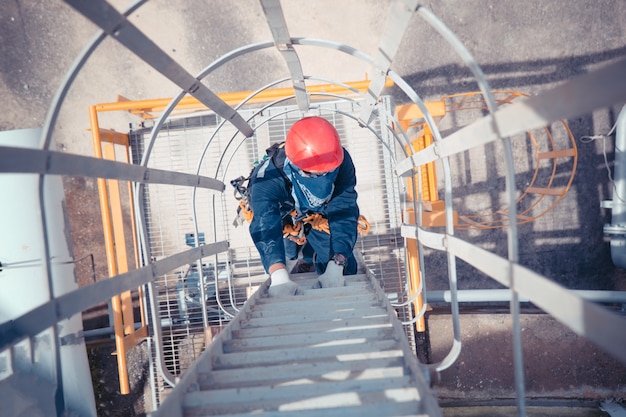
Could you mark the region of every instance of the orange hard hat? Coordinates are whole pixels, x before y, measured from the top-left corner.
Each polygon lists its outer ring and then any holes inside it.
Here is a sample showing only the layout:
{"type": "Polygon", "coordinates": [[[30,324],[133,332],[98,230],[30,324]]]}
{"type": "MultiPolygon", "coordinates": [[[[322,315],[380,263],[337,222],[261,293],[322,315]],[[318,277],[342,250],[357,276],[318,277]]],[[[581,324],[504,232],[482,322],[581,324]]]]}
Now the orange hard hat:
{"type": "Polygon", "coordinates": [[[313,173],[321,173],[333,171],[343,162],[343,149],[340,142],[339,134],[332,124],[322,117],[313,116],[306,117],[296,122],[290,129],[287,134],[285,145],[285,152],[292,164],[305,171],[313,173]]]}

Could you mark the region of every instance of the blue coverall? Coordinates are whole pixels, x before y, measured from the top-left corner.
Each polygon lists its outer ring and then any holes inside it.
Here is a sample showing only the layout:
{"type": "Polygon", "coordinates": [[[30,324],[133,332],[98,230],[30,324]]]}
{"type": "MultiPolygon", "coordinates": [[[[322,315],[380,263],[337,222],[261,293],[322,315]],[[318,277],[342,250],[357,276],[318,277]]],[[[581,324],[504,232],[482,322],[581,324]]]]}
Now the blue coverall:
{"type": "MultiPolygon", "coordinates": [[[[267,272],[270,266],[277,263],[285,264],[285,250],[283,242],[283,218],[293,210],[295,205],[291,192],[292,184],[281,169],[285,159],[284,148],[280,148],[272,157],[265,160],[256,168],[252,174],[248,188],[249,194],[249,203],[254,215],[249,230],[252,238],[260,254],[264,268],[267,272]]],[[[352,252],[356,242],[359,211],[357,204],[356,179],[354,164],[348,152],[344,148],[344,158],[334,183],[334,190],[330,199],[321,213],[328,219],[331,234],[313,229],[308,232],[307,239],[315,251],[315,266],[318,274],[322,274],[332,256],[342,254],[347,260],[343,275],[357,274],[357,263],[352,252]]]]}

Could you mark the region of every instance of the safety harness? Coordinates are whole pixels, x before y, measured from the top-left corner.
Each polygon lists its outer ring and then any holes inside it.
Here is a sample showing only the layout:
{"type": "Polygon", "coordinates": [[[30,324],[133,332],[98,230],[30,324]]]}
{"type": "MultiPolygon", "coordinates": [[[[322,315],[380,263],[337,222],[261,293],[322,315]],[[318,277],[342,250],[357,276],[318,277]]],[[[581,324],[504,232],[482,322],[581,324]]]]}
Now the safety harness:
{"type": "MultiPolygon", "coordinates": [[[[249,189],[250,180],[258,166],[270,158],[286,181],[288,188],[292,187],[291,182],[283,171],[284,158],[276,158],[279,150],[284,146],[284,142],[274,144],[266,150],[266,154],[262,160],[255,162],[252,169],[247,177],[242,176],[230,181],[231,185],[235,188],[234,193],[234,197],[238,201],[237,214],[233,224],[236,228],[246,222],[250,223],[254,215],[249,203],[249,189]]],[[[302,215],[298,215],[295,209],[283,218],[283,237],[303,246],[306,241],[306,235],[311,228],[320,231],[330,234],[328,219],[319,213],[310,213],[302,215]]],[[[357,228],[358,232],[363,235],[367,234],[371,228],[370,224],[364,216],[360,215],[358,219],[357,228]]]]}

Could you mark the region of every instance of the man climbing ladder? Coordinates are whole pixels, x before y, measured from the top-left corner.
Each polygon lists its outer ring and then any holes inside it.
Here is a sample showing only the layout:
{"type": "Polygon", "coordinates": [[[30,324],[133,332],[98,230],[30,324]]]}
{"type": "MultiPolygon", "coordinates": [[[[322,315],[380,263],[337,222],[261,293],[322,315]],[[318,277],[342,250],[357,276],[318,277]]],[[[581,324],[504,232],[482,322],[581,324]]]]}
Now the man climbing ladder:
{"type": "Polygon", "coordinates": [[[247,191],[247,201],[253,214],[250,226],[250,234],[260,254],[264,268],[271,275],[270,297],[297,295],[300,291],[299,286],[290,279],[286,266],[284,239],[297,240],[301,244],[308,242],[315,252],[314,265],[319,276],[318,285],[322,287],[336,287],[345,285],[344,275],[351,275],[357,273],[357,264],[353,254],[359,222],[359,211],[357,200],[355,168],[350,155],[341,145],[338,133],[332,124],[323,118],[314,116],[304,118],[296,122],[288,132],[284,144],[276,145],[268,150],[268,157],[253,170],[247,191]]]}

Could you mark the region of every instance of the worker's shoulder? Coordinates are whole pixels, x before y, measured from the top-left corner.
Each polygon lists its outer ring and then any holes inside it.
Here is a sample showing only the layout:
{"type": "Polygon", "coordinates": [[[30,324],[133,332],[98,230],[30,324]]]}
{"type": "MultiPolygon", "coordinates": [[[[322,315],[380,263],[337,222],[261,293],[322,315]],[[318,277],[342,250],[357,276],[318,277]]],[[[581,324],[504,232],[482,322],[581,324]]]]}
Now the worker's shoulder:
{"type": "Polygon", "coordinates": [[[347,158],[352,159],[350,152],[344,147],[342,147],[344,151],[344,159],[347,158]]]}
{"type": "Polygon", "coordinates": [[[342,168],[349,167],[354,167],[354,163],[351,155],[348,150],[344,147],[344,157],[341,166],[342,168]]]}
{"type": "Polygon", "coordinates": [[[258,167],[254,169],[250,178],[250,185],[261,184],[265,184],[268,186],[281,186],[284,181],[284,176],[282,172],[282,167],[277,167],[274,160],[271,158],[267,158],[260,163],[258,167]]]}

